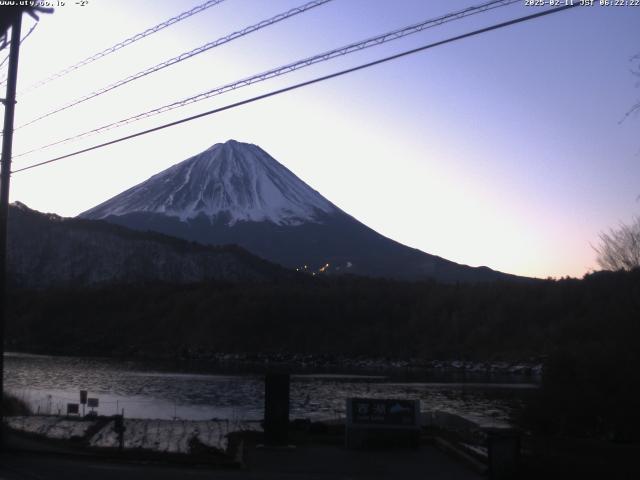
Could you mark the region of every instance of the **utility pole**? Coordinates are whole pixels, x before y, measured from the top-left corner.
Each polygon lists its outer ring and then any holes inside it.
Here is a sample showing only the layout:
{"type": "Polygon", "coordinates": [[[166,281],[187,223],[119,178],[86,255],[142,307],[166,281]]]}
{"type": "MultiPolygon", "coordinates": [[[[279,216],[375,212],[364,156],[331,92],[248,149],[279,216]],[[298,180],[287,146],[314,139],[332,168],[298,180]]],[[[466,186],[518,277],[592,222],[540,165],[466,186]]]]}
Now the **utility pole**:
{"type": "MultiPolygon", "coordinates": [[[[13,134],[14,128],[14,117],[15,109],[17,76],[21,30],[22,10],[15,8],[11,26],[11,38],[7,81],[6,96],[3,102],[5,107],[4,118],[4,128],[2,142],[0,181],[0,396],[4,397],[4,343],[5,323],[7,307],[7,227],[13,134]]],[[[0,401],[0,450],[4,450],[4,413],[2,403],[0,401]]]]}

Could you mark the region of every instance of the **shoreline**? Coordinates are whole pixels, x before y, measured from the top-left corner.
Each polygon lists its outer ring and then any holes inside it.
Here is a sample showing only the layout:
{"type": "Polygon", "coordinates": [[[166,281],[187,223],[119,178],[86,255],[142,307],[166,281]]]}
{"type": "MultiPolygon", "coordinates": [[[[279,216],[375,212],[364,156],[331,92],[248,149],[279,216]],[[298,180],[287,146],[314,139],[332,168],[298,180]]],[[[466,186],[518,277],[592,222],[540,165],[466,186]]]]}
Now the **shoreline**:
{"type": "Polygon", "coordinates": [[[60,353],[21,351],[5,351],[5,357],[39,357],[84,358],[108,361],[137,362],[144,364],[154,364],[161,367],[172,367],[189,371],[212,371],[219,370],[231,373],[248,373],[259,374],[271,371],[285,371],[293,375],[324,374],[348,374],[373,377],[400,376],[414,377],[443,375],[477,378],[504,377],[505,381],[519,377],[527,379],[531,383],[540,383],[543,371],[543,363],[541,359],[534,359],[522,361],[447,360],[401,359],[362,356],[350,357],[339,355],[318,354],[260,353],[221,353],[193,354],[177,356],[164,356],[132,355],[91,356],[69,352],[60,353]]]}

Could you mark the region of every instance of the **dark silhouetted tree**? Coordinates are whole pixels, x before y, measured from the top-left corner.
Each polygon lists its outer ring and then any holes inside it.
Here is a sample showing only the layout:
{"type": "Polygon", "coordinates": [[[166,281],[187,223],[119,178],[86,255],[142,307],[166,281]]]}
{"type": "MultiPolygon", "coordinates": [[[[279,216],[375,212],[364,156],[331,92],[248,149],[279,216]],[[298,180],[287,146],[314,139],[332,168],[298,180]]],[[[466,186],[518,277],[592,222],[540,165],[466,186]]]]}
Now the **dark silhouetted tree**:
{"type": "Polygon", "coordinates": [[[607,233],[600,233],[600,245],[595,248],[597,255],[597,263],[605,270],[630,270],[640,267],[640,215],[633,220],[631,224],[622,224],[616,229],[612,229],[607,233]]]}

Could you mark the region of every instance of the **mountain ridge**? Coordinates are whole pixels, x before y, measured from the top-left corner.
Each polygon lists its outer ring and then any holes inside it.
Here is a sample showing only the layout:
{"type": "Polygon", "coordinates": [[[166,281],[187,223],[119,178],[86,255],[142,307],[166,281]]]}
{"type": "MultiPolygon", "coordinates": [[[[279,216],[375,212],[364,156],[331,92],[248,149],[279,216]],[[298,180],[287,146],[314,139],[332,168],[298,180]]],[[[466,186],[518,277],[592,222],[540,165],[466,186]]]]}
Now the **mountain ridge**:
{"type": "Polygon", "coordinates": [[[268,281],[293,276],[292,272],[256,256],[236,245],[214,246],[200,244],[154,232],[143,232],[101,221],[61,217],[55,214],[38,212],[17,201],[9,208],[8,273],[10,284],[16,288],[33,288],[38,289],[95,286],[114,284],[174,283],[181,284],[208,281],[268,281]]]}

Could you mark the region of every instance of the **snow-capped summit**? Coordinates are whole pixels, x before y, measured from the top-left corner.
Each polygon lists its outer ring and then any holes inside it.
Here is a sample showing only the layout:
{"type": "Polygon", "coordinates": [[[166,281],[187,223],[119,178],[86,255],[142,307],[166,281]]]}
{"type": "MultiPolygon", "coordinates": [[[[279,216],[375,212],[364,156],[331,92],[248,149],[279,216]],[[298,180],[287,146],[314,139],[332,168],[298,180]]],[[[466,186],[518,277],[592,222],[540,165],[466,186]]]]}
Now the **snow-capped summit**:
{"type": "Polygon", "coordinates": [[[483,267],[475,268],[461,265],[401,244],[379,234],[335,206],[256,145],[229,140],[173,166],[82,214],[85,219],[101,219],[137,230],[152,231],[210,245],[236,244],[265,259],[313,274],[344,273],[408,279],[432,278],[443,281],[483,281],[510,278],[504,274],[483,267]]]}
{"type": "Polygon", "coordinates": [[[224,143],[218,143],[201,153],[175,165],[86,212],[82,216],[101,219],[111,216],[120,216],[136,212],[156,213],[176,217],[183,221],[203,215],[212,219],[222,219],[228,226],[240,221],[268,221],[278,225],[296,225],[306,222],[317,222],[319,213],[330,213],[339,209],[303,182],[285,167],[256,145],[229,140],[224,143]]]}

